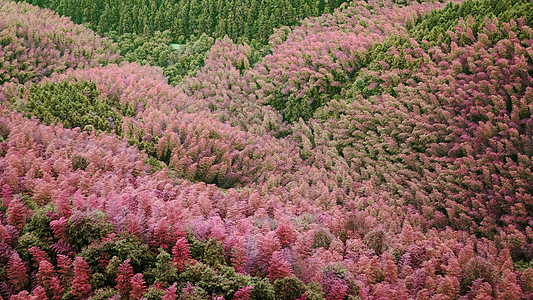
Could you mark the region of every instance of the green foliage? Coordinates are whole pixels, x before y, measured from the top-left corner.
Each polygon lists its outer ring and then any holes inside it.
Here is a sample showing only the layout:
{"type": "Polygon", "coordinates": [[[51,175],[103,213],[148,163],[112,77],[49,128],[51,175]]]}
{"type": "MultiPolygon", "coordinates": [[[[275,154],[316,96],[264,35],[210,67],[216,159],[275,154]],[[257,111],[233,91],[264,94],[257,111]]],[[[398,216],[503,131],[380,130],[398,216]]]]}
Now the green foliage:
{"type": "Polygon", "coordinates": [[[114,250],[116,254],[123,261],[127,259],[131,259],[130,263],[135,273],[141,272],[143,269],[148,267],[155,258],[153,253],[149,249],[148,245],[138,240],[125,238],[127,239],[120,239],[114,242],[105,243],[103,249],[104,251],[108,252],[108,247],[110,252],[114,250]]]}
{"type": "Polygon", "coordinates": [[[518,260],[520,261],[513,261],[513,263],[514,269],[522,272],[526,271],[528,268],[532,268],[533,270],[533,260],[528,261],[522,260],[518,260]]]}
{"type": "Polygon", "coordinates": [[[276,293],[276,300],[291,300],[295,299],[300,298],[301,295],[305,293],[306,287],[304,283],[294,275],[289,276],[275,280],[273,286],[276,293]]]}
{"type": "Polygon", "coordinates": [[[151,156],[147,158],[146,163],[151,166],[150,171],[151,175],[152,174],[163,169],[165,167],[165,163],[162,162],[158,160],[152,156],[151,156]]]}
{"type": "Polygon", "coordinates": [[[71,160],[72,160],[72,167],[74,171],[78,169],[86,170],[84,169],[88,166],[89,162],[85,156],[79,155],[74,155],[71,160]]]}
{"type": "Polygon", "coordinates": [[[417,59],[413,61],[408,61],[401,55],[395,55],[395,53],[403,53],[407,48],[412,46],[408,38],[396,35],[392,35],[386,39],[381,43],[374,44],[370,50],[366,53],[364,61],[363,67],[354,74],[352,82],[347,91],[347,95],[351,98],[357,95],[361,95],[366,98],[376,95],[388,94],[394,96],[398,96],[394,89],[398,86],[398,84],[412,77],[408,76],[416,71],[422,63],[421,59],[417,59]],[[403,70],[397,73],[398,77],[391,83],[384,85],[385,80],[381,76],[382,72],[386,70],[396,70],[403,70]]]}
{"type": "Polygon", "coordinates": [[[273,286],[269,283],[267,279],[261,279],[261,280],[256,277],[255,277],[254,283],[253,281],[254,288],[251,295],[250,300],[272,300],[276,299],[275,296],[275,291],[273,286]]]}
{"type": "Polygon", "coordinates": [[[112,288],[109,287],[105,288],[97,289],[91,299],[94,300],[105,300],[115,298],[113,297],[117,295],[117,292],[112,288]]]}
{"type": "Polygon", "coordinates": [[[41,249],[48,249],[49,245],[44,242],[40,239],[36,233],[32,232],[28,232],[19,238],[17,247],[16,249],[22,259],[27,260],[29,260],[31,255],[30,254],[28,250],[30,248],[34,246],[35,246],[41,249]]]}
{"type": "Polygon", "coordinates": [[[214,44],[215,40],[204,33],[198,37],[191,37],[191,39],[177,50],[174,50],[176,59],[172,64],[164,68],[164,74],[169,77],[169,83],[174,85],[180,83],[185,76],[195,76],[196,72],[204,66],[204,61],[206,54],[214,44]]]}
{"type": "Polygon", "coordinates": [[[48,246],[52,244],[54,237],[53,232],[49,225],[51,220],[46,213],[49,211],[53,210],[53,204],[49,204],[36,210],[25,225],[23,229],[23,234],[30,234],[39,240],[42,244],[46,245],[43,249],[48,249],[48,246]]]}
{"type": "Polygon", "coordinates": [[[171,255],[164,250],[159,247],[159,253],[156,258],[155,267],[152,272],[154,276],[155,281],[161,283],[171,284],[173,282],[177,281],[178,279],[177,269],[172,265],[172,259],[171,255]]]}
{"type": "Polygon", "coordinates": [[[234,293],[245,286],[254,286],[252,293],[251,299],[265,299],[274,300],[274,289],[270,283],[267,280],[236,273],[232,267],[222,266],[219,265],[217,268],[213,268],[203,263],[198,263],[186,269],[180,276],[180,282],[184,283],[189,282],[205,291],[210,295],[214,294],[225,297],[227,299],[231,299],[234,293]]]}
{"type": "Polygon", "coordinates": [[[11,99],[15,108],[26,113],[27,116],[34,116],[40,119],[44,123],[48,124],[61,122],[66,128],[71,128],[80,127],[81,129],[92,128],[103,131],[109,131],[114,130],[119,135],[121,131],[121,127],[116,125],[121,123],[122,116],[115,107],[118,105],[115,100],[99,95],[95,83],[83,82],[68,83],[68,82],[56,83],[32,84],[27,91],[23,90],[21,94],[27,93],[24,99],[11,99]]]}
{"type": "Polygon", "coordinates": [[[318,16],[332,11],[346,0],[281,0],[269,1],[247,0],[211,0],[207,1],[189,0],[172,1],[168,0],[159,1],[151,0],[121,0],[97,1],[71,0],[26,0],[30,3],[55,10],[61,15],[70,16],[75,23],[85,24],[100,33],[115,31],[119,34],[131,33],[151,35],[159,31],[169,30],[173,37],[173,42],[182,43],[191,36],[197,36],[205,33],[216,38],[221,38],[227,35],[233,39],[244,37],[250,40],[257,39],[263,43],[267,42],[274,29],[284,25],[297,25],[301,19],[312,16],[318,16]]]}
{"type": "Polygon", "coordinates": [[[86,260],[93,272],[98,272],[106,275],[109,281],[114,281],[115,278],[118,271],[118,266],[123,263],[126,259],[131,259],[130,263],[135,273],[142,272],[154,266],[155,256],[148,246],[148,245],[139,240],[126,237],[121,239],[116,239],[96,245],[91,245],[83,249],[80,255],[82,257],[86,260]],[[106,256],[109,260],[108,266],[104,268],[100,264],[100,259],[106,256]]]}
{"type": "Polygon", "coordinates": [[[313,248],[317,248],[322,247],[328,249],[330,244],[332,241],[334,237],[327,228],[318,228],[314,233],[314,237],[313,248]]]}
{"type": "Polygon", "coordinates": [[[61,300],[75,300],[78,298],[76,297],[71,293],[70,288],[69,290],[65,292],[61,298],[61,300]]]}
{"type": "Polygon", "coordinates": [[[108,280],[104,274],[98,272],[93,274],[91,280],[90,279],[90,284],[93,289],[97,289],[104,288],[109,281],[108,280]]]}
{"type": "Polygon", "coordinates": [[[190,282],[200,287],[204,290],[210,294],[214,293],[220,296],[226,296],[231,294],[236,291],[234,288],[231,278],[226,277],[219,274],[213,269],[207,265],[202,263],[198,263],[186,269],[180,276],[181,282],[190,282]]]}
{"type": "Polygon", "coordinates": [[[145,294],[143,294],[143,298],[147,299],[148,300],[157,300],[162,299],[162,298],[165,294],[166,293],[162,290],[156,287],[152,286],[153,287],[149,287],[145,294]]]}
{"type": "Polygon", "coordinates": [[[117,256],[113,256],[109,262],[105,269],[105,273],[107,276],[108,282],[110,282],[110,284],[108,285],[115,286],[116,286],[116,280],[119,270],[118,271],[119,266],[124,262],[117,256]]]}
{"type": "MultiPolygon", "coordinates": [[[[21,195],[20,201],[21,200],[29,210],[34,211],[38,209],[39,205],[34,201],[35,199],[29,195],[21,195]]],[[[46,203],[48,203],[47,201],[46,203]]]]}
{"type": "Polygon", "coordinates": [[[322,287],[319,282],[315,281],[311,281],[307,286],[307,296],[309,300],[317,300],[324,299],[324,294],[322,288],[322,287]]]}
{"type": "Polygon", "coordinates": [[[477,256],[470,259],[463,268],[464,272],[463,271],[461,285],[462,291],[466,291],[476,279],[481,278],[486,282],[492,285],[496,283],[499,279],[497,274],[498,274],[497,268],[493,265],[486,259],[478,256],[477,256]]]}
{"type": "Polygon", "coordinates": [[[204,249],[203,260],[208,266],[216,267],[221,265],[225,265],[225,255],[222,243],[211,237],[207,242],[204,249]]]}
{"type": "Polygon", "coordinates": [[[170,31],[166,30],[162,32],[158,31],[149,35],[133,33],[126,33],[121,35],[116,32],[111,32],[107,35],[117,42],[122,55],[130,62],[136,62],[142,65],[150,65],[162,67],[164,75],[168,77],[168,83],[175,85],[180,83],[185,76],[194,76],[197,70],[204,66],[204,59],[206,54],[214,43],[214,39],[210,37],[205,33],[197,37],[191,37],[189,41],[176,50],[170,46],[173,40],[170,31]]]}
{"type": "Polygon", "coordinates": [[[283,110],[283,115],[284,119],[290,122],[294,122],[302,118],[305,120],[309,119],[320,105],[320,101],[314,101],[310,104],[309,98],[306,96],[297,98],[292,94],[290,94],[286,101],[281,96],[273,98],[277,100],[267,103],[280,110],[283,110]]]}
{"type": "Polygon", "coordinates": [[[68,222],[69,224],[68,232],[71,239],[71,245],[80,250],[85,246],[89,245],[94,240],[99,240],[104,237],[109,233],[113,232],[113,227],[104,212],[95,210],[88,213],[80,214],[82,213],[75,214],[71,216],[68,222]]]}
{"type": "Polygon", "coordinates": [[[190,247],[191,257],[199,261],[202,261],[205,249],[205,243],[199,241],[195,238],[194,234],[191,230],[187,230],[187,239],[189,243],[190,247]]]}
{"type": "Polygon", "coordinates": [[[223,266],[221,266],[221,267],[217,269],[218,273],[222,276],[231,280],[232,284],[232,288],[235,292],[245,286],[253,285],[253,281],[257,279],[240,273],[237,273],[233,267],[223,266]]]}
{"type": "Polygon", "coordinates": [[[157,65],[163,67],[165,67],[173,62],[175,58],[176,51],[169,46],[171,42],[171,35],[168,30],[161,32],[157,31],[152,35],[145,35],[134,33],[126,33],[121,35],[116,32],[109,32],[107,36],[116,41],[123,56],[131,62],[137,62],[144,65],[144,64],[157,65]]]}
{"type": "Polygon", "coordinates": [[[382,254],[384,250],[386,250],[387,245],[386,241],[387,237],[385,230],[381,228],[374,228],[367,233],[364,238],[363,241],[368,247],[374,250],[376,254],[382,254]]]}
{"type": "MultiPolygon", "coordinates": [[[[474,36],[483,29],[486,23],[485,18],[492,20],[495,16],[501,24],[501,22],[509,22],[510,19],[515,19],[522,18],[530,28],[533,24],[533,3],[528,0],[485,0],[479,1],[469,0],[459,4],[453,4],[449,3],[444,9],[433,11],[418,19],[409,31],[409,35],[420,41],[427,40],[431,46],[438,45],[445,43],[449,44],[452,40],[446,31],[453,30],[460,25],[461,18],[466,21],[474,36]]],[[[468,38],[463,35],[460,39],[462,42],[469,43],[468,38]]]]}

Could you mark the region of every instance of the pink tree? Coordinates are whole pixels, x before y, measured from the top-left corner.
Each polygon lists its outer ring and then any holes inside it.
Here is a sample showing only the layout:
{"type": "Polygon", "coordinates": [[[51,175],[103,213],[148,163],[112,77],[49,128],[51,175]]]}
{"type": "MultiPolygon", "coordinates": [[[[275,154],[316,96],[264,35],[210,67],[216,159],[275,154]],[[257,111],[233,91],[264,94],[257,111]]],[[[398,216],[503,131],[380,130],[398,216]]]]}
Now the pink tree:
{"type": "Polygon", "coordinates": [[[178,271],[182,272],[184,270],[186,262],[191,258],[189,247],[189,245],[187,239],[183,237],[180,237],[176,242],[176,243],[172,249],[172,253],[174,257],[173,262],[178,270],[178,271]]]}
{"type": "Polygon", "coordinates": [[[289,276],[293,274],[292,269],[289,262],[285,259],[280,251],[276,251],[272,253],[272,255],[268,269],[268,277],[271,283],[278,279],[283,278],[289,276]]]}
{"type": "Polygon", "coordinates": [[[170,286],[165,290],[165,294],[162,298],[162,300],[174,300],[179,296],[176,294],[177,290],[177,283],[172,283],[174,284],[170,286]]]}
{"type": "Polygon", "coordinates": [[[133,269],[130,263],[130,259],[126,259],[118,268],[118,273],[116,281],[117,283],[116,287],[122,299],[129,299],[130,294],[132,289],[132,282],[131,282],[133,275],[133,269]]]}
{"type": "Polygon", "coordinates": [[[235,292],[233,300],[248,300],[251,296],[251,294],[254,288],[254,286],[245,286],[241,288],[236,292],[235,292]]]}
{"type": "Polygon", "coordinates": [[[85,299],[90,297],[91,293],[91,287],[90,282],[91,271],[87,262],[81,257],[77,256],[75,259],[73,264],[74,268],[74,278],[72,282],[71,292],[75,296],[81,299],[85,299]]]}
{"type": "Polygon", "coordinates": [[[8,262],[6,271],[7,277],[10,283],[13,284],[14,288],[19,291],[23,289],[28,285],[29,281],[28,270],[26,266],[16,251],[11,256],[8,262]]]}
{"type": "Polygon", "coordinates": [[[43,260],[39,262],[39,269],[37,275],[39,284],[47,290],[51,290],[52,286],[51,284],[52,280],[55,276],[57,276],[54,266],[50,262],[46,260],[43,260]]]}
{"type": "Polygon", "coordinates": [[[130,298],[133,299],[140,299],[145,292],[146,290],[146,284],[143,278],[143,274],[139,273],[137,273],[130,279],[131,285],[130,298]]]}
{"type": "Polygon", "coordinates": [[[22,201],[18,198],[14,198],[14,199],[10,201],[6,212],[6,216],[8,223],[16,228],[20,232],[26,223],[26,219],[28,214],[28,210],[22,201]]]}

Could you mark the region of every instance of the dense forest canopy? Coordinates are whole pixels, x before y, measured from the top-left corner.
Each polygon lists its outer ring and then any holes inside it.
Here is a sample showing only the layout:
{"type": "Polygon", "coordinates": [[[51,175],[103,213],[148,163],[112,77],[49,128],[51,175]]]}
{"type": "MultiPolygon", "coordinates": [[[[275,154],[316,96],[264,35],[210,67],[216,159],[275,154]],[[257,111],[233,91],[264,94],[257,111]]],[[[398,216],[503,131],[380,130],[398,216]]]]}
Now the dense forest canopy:
{"type": "Polygon", "coordinates": [[[227,35],[234,40],[243,39],[266,42],[274,29],[284,25],[294,25],[306,17],[318,16],[325,13],[329,13],[346,1],[340,0],[203,0],[91,0],[29,0],[28,3],[52,9],[65,16],[70,16],[73,22],[80,24],[88,23],[90,27],[100,33],[115,31],[120,34],[131,33],[150,35],[158,31],[170,30],[174,42],[184,42],[191,36],[198,36],[204,33],[215,38],[221,38],[227,35]]]}
{"type": "Polygon", "coordinates": [[[375,0],[337,1],[166,1],[70,0],[25,2],[0,0],[0,298],[5,299],[288,299],[532,299],[533,293],[533,5],[530,0],[380,1],[375,0]]]}
{"type": "Polygon", "coordinates": [[[234,40],[248,43],[254,47],[255,62],[268,53],[268,39],[275,29],[281,26],[290,26],[298,24],[302,19],[331,12],[345,1],[333,0],[252,1],[219,0],[215,1],[184,0],[180,1],[169,0],[161,1],[125,1],[121,0],[105,1],[54,0],[50,1],[31,0],[26,2],[56,11],[62,15],[71,17],[72,21],[78,24],[84,24],[101,34],[109,37],[118,42],[121,53],[130,61],[162,67],[171,84],[178,84],[185,75],[194,75],[197,70],[203,66],[203,58],[214,42],[214,38],[228,36],[234,40]],[[172,43],[184,43],[181,51],[177,53],[168,45],[172,43]]]}

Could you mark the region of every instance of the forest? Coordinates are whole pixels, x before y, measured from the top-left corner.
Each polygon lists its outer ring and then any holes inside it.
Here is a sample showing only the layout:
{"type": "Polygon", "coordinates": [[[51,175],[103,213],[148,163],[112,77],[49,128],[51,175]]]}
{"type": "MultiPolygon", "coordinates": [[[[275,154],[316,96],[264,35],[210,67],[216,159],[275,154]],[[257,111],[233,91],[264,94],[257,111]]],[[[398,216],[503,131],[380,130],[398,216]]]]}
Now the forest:
{"type": "Polygon", "coordinates": [[[7,300],[134,299],[281,300],[432,299],[533,299],[533,3],[529,0],[157,0],[0,0],[0,298],[7,300]]]}

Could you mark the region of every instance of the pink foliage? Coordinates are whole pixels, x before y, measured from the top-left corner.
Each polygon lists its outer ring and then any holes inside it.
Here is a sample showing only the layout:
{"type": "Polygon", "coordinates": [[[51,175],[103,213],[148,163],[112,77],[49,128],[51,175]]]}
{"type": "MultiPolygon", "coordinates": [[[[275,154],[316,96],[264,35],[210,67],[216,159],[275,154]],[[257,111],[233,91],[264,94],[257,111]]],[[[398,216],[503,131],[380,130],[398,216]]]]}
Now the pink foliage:
{"type": "Polygon", "coordinates": [[[30,295],[30,300],[48,300],[45,289],[41,286],[36,286],[32,291],[30,295]]]}
{"type": "Polygon", "coordinates": [[[9,205],[6,212],[6,217],[8,224],[13,226],[20,232],[26,223],[26,219],[28,215],[28,210],[23,202],[19,199],[15,198],[9,202],[9,205]]]}
{"type": "Polygon", "coordinates": [[[65,289],[60,279],[56,276],[57,277],[53,277],[50,283],[51,287],[50,288],[52,291],[53,296],[52,299],[57,300],[61,299],[63,294],[64,294],[64,289],[65,289]]]}
{"type": "Polygon", "coordinates": [[[74,278],[72,282],[71,293],[75,296],[81,299],[85,299],[90,297],[92,288],[90,284],[90,280],[91,272],[87,263],[81,256],[77,256],[73,262],[74,272],[74,278]]]}
{"type": "Polygon", "coordinates": [[[116,288],[121,296],[122,297],[127,298],[129,297],[133,287],[132,284],[133,273],[133,269],[130,263],[130,259],[126,259],[118,268],[118,274],[116,280],[117,283],[116,288]]]}
{"type": "Polygon", "coordinates": [[[139,273],[136,273],[131,279],[131,285],[130,298],[133,299],[140,299],[145,292],[146,290],[146,284],[143,278],[143,274],[139,273]]]}
{"type": "Polygon", "coordinates": [[[241,236],[235,238],[235,242],[234,243],[233,248],[231,251],[231,258],[232,266],[236,271],[236,272],[245,274],[246,273],[245,269],[246,265],[246,255],[247,251],[246,246],[246,238],[241,236]]]}
{"type": "Polygon", "coordinates": [[[241,288],[236,292],[235,292],[233,300],[247,300],[249,299],[254,288],[254,286],[245,286],[241,288]]]}
{"type": "Polygon", "coordinates": [[[174,257],[173,262],[178,270],[178,271],[182,272],[184,270],[186,262],[191,258],[190,253],[189,245],[187,239],[183,237],[177,239],[176,243],[173,247],[172,249],[172,253],[174,257]]]}
{"type": "Polygon", "coordinates": [[[7,264],[6,272],[8,280],[13,285],[15,289],[19,291],[24,289],[28,285],[29,281],[28,269],[18,254],[18,253],[14,252],[11,256],[7,264]]]}
{"type": "Polygon", "coordinates": [[[175,300],[178,296],[176,293],[177,289],[176,285],[178,284],[176,283],[174,283],[174,284],[170,286],[165,290],[165,294],[162,298],[162,300],[175,300]]]}
{"type": "Polygon", "coordinates": [[[292,275],[292,270],[289,262],[285,259],[280,251],[276,251],[272,253],[272,256],[269,263],[267,278],[268,277],[271,283],[278,279],[283,278],[292,275]]]}
{"type": "Polygon", "coordinates": [[[68,225],[68,220],[64,217],[59,218],[61,219],[50,221],[50,226],[54,234],[54,237],[58,239],[66,240],[67,239],[68,225]]]}
{"type": "Polygon", "coordinates": [[[50,261],[50,259],[47,253],[39,248],[35,246],[28,248],[29,253],[32,255],[32,256],[34,260],[37,264],[38,265],[43,261],[50,261]]]}
{"type": "Polygon", "coordinates": [[[1,196],[2,205],[5,207],[9,207],[9,204],[13,198],[13,196],[12,191],[10,186],[6,184],[2,185],[1,196]]]}
{"type": "Polygon", "coordinates": [[[25,3],[18,3],[1,0],[0,5],[0,30],[8,44],[2,47],[2,53],[4,66],[0,71],[0,83],[8,82],[23,83],[30,81],[36,81],[52,74],[62,72],[70,68],[80,68],[90,66],[96,66],[102,63],[117,61],[119,57],[115,45],[109,40],[98,37],[91,31],[82,26],[73,24],[68,18],[59,17],[56,13],[49,10],[44,10],[25,3]]]}
{"type": "MultiPolygon", "coordinates": [[[[398,7],[390,1],[357,1],[331,14],[303,21],[300,27],[280,29],[272,38],[272,54],[250,67],[251,48],[225,39],[218,41],[207,55],[206,63],[195,78],[186,78],[181,86],[170,87],[159,69],[135,64],[100,66],[116,60],[107,42],[44,10],[0,0],[0,28],[16,37],[4,53],[22,50],[19,64],[30,59],[43,59],[44,65],[9,76],[0,69],[1,82],[32,82],[56,72],[46,82],[94,81],[101,96],[117,102],[121,111],[128,111],[121,125],[124,136],[62,128],[61,124],[46,126],[7,109],[5,104],[0,109],[0,165],[1,205],[7,213],[0,213],[0,263],[6,265],[6,295],[24,299],[44,295],[59,300],[68,289],[78,298],[90,295],[90,268],[67,241],[68,220],[95,210],[103,211],[114,230],[105,240],[127,233],[152,247],[172,250],[173,262],[180,273],[186,270],[191,254],[186,229],[200,242],[213,238],[221,242],[236,272],[267,277],[271,282],[293,274],[306,283],[319,280],[326,299],[367,298],[431,298],[500,299],[527,298],[533,294],[531,269],[513,272],[513,261],[531,259],[533,251],[532,211],[531,108],[533,93],[531,56],[533,31],[518,20],[500,24],[490,19],[477,35],[462,30],[465,20],[451,34],[451,43],[427,49],[412,39],[404,52],[392,47],[387,54],[400,61],[418,60],[424,63],[414,70],[389,69],[383,61],[379,70],[360,70],[362,56],[373,46],[392,35],[406,36],[406,23],[443,4],[435,0],[398,7]],[[30,270],[16,250],[30,212],[25,197],[35,204],[56,206],[48,215],[54,240],[48,249],[29,248],[36,280],[30,284],[30,270]],[[313,103],[324,101],[318,118],[286,124],[278,111],[263,103],[273,100],[288,100],[290,96],[313,103]],[[380,77],[383,87],[393,87],[397,97],[385,94],[376,96],[350,95],[346,92],[358,71],[380,77]],[[89,163],[84,170],[71,168],[74,156],[84,156],[89,163]],[[164,162],[158,171],[147,162],[150,156],[164,162]],[[154,147],[141,150],[124,140],[154,147]],[[457,35],[469,35],[467,44],[457,35]],[[88,57],[66,53],[90,53],[88,57]],[[40,49],[31,53],[21,48],[40,49]],[[26,24],[20,29],[11,23],[26,24]]],[[[130,259],[119,266],[116,288],[123,298],[138,298],[148,289],[141,273],[134,275],[130,259]]],[[[177,283],[166,288],[164,299],[178,298],[177,283]]],[[[240,288],[233,297],[248,300],[252,286],[240,288]]],[[[15,84],[4,84],[2,94],[17,94],[15,84]]],[[[198,296],[190,282],[181,292],[186,296],[198,296]]],[[[100,265],[106,266],[109,258],[103,257],[100,265]]]]}
{"type": "Polygon", "coordinates": [[[290,245],[294,242],[295,237],[297,233],[294,228],[292,223],[290,219],[286,217],[284,217],[279,221],[279,225],[276,229],[276,233],[280,242],[282,247],[286,247],[290,245]]]}
{"type": "Polygon", "coordinates": [[[153,234],[151,243],[150,243],[153,248],[156,249],[161,248],[167,251],[171,249],[170,248],[172,244],[172,238],[170,233],[169,230],[170,229],[166,218],[162,218],[155,226],[153,234]]]}
{"type": "MultiPolygon", "coordinates": [[[[73,275],[72,263],[72,259],[69,257],[58,253],[57,258],[57,262],[58,272],[61,276],[62,281],[65,283],[70,283],[74,274],[73,275]]],[[[55,288],[58,292],[59,286],[56,285],[55,288]]]]}
{"type": "Polygon", "coordinates": [[[47,290],[52,290],[52,280],[57,274],[53,265],[53,264],[45,260],[39,262],[39,266],[38,273],[37,275],[39,284],[47,290]]]}

